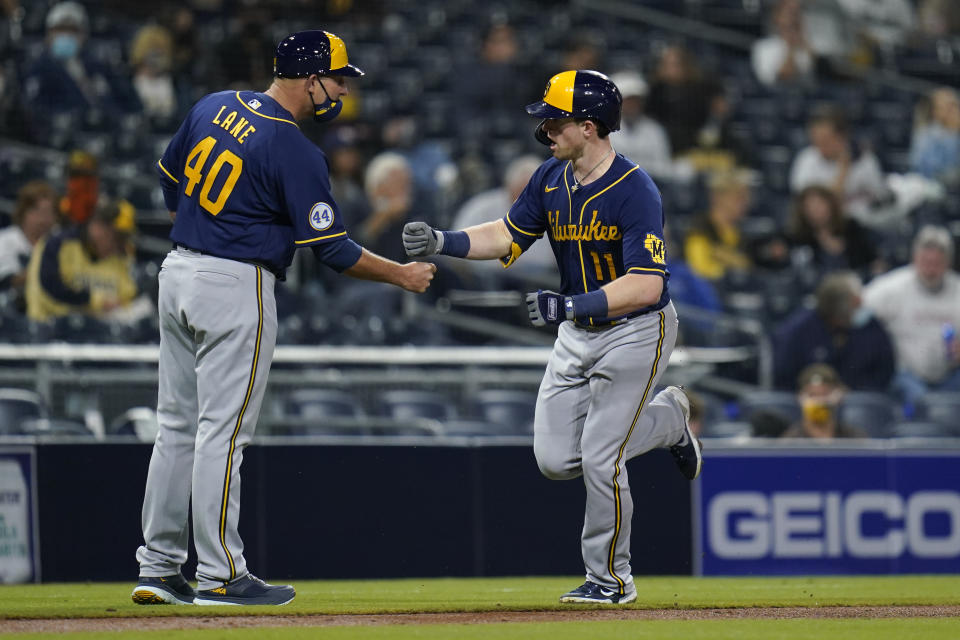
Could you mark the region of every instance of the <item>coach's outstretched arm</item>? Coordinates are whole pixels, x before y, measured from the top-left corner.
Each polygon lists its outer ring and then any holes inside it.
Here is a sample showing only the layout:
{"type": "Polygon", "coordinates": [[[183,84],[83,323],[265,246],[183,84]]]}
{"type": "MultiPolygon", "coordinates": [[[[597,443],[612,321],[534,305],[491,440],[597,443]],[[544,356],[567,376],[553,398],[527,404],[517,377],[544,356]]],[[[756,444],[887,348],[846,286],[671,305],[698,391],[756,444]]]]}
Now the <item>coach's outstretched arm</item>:
{"type": "Polygon", "coordinates": [[[343,272],[353,278],[389,283],[415,293],[423,293],[429,286],[436,270],[436,266],[431,263],[421,262],[414,262],[402,264],[384,258],[364,248],[357,261],[343,272]]]}

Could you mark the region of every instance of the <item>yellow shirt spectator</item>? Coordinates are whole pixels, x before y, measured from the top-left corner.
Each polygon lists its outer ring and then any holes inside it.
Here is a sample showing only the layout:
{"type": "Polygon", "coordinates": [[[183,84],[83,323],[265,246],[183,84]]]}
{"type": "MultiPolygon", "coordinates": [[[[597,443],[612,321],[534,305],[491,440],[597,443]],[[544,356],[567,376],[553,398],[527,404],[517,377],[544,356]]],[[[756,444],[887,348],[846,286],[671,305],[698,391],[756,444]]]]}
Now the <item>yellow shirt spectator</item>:
{"type": "Polygon", "coordinates": [[[132,206],[124,202],[107,204],[99,208],[87,223],[78,228],[50,235],[39,242],[34,249],[28,268],[26,291],[28,318],[43,322],[74,313],[83,313],[96,316],[131,302],[137,295],[136,285],[131,275],[132,260],[129,250],[128,238],[134,227],[132,206]]]}

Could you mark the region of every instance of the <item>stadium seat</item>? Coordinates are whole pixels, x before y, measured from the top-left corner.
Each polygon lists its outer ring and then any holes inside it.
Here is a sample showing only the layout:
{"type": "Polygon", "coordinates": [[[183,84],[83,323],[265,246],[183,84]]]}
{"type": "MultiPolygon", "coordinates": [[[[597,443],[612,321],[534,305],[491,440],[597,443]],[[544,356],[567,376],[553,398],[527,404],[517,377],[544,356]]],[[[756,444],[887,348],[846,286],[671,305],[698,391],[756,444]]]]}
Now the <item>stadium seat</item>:
{"type": "Polygon", "coordinates": [[[927,392],[915,406],[915,416],[919,419],[940,424],[954,429],[960,420],[960,393],[954,392],[927,392]]]}
{"type": "Polygon", "coordinates": [[[786,420],[789,424],[799,420],[801,416],[801,409],[793,392],[783,391],[756,391],[741,396],[738,401],[740,408],[740,419],[749,421],[758,413],[762,411],[778,415],[786,420]]]}
{"type": "Polygon", "coordinates": [[[486,389],[478,392],[475,399],[479,413],[484,420],[501,426],[503,432],[524,433],[532,433],[532,426],[537,397],[536,392],[508,389],[486,389]]]}
{"type": "Polygon", "coordinates": [[[457,418],[457,412],[451,399],[442,393],[429,391],[400,389],[385,391],[379,398],[385,414],[397,420],[408,420],[420,418],[424,418],[442,421],[457,418]]]}
{"type": "Polygon", "coordinates": [[[315,418],[321,420],[326,417],[346,417],[357,418],[363,416],[364,412],[360,404],[352,394],[347,391],[339,389],[325,389],[305,388],[292,391],[286,396],[284,404],[284,412],[288,415],[304,418],[315,418]]]}
{"type": "Polygon", "coordinates": [[[344,435],[349,436],[366,435],[372,432],[362,423],[364,412],[359,402],[347,391],[339,389],[326,389],[304,388],[291,391],[283,401],[283,416],[278,419],[273,431],[278,434],[295,435],[344,435]]]}
{"type": "Polygon", "coordinates": [[[449,436],[490,436],[519,435],[519,432],[508,428],[501,424],[489,422],[484,420],[470,419],[454,419],[443,422],[443,434],[449,436]]]}
{"type": "Polygon", "coordinates": [[[47,417],[47,412],[41,396],[36,392],[24,389],[4,388],[0,390],[0,435],[13,435],[26,433],[25,423],[32,420],[43,419],[47,417]]]}
{"type": "Polygon", "coordinates": [[[874,392],[861,392],[853,391],[846,394],[840,408],[840,421],[861,428],[872,437],[884,438],[890,436],[890,427],[899,418],[899,405],[885,394],[874,392]]]}
{"type": "Polygon", "coordinates": [[[915,420],[899,422],[894,424],[891,429],[893,437],[898,438],[945,438],[960,437],[956,429],[940,423],[927,421],[915,420]]]}
{"type": "Polygon", "coordinates": [[[94,435],[86,425],[80,422],[62,419],[40,418],[33,418],[22,421],[21,425],[24,433],[35,436],[62,437],[88,437],[92,438],[94,435]]]}
{"type": "Polygon", "coordinates": [[[718,421],[716,422],[705,422],[701,436],[705,438],[743,438],[752,436],[752,426],[749,422],[743,421],[718,421]]]}

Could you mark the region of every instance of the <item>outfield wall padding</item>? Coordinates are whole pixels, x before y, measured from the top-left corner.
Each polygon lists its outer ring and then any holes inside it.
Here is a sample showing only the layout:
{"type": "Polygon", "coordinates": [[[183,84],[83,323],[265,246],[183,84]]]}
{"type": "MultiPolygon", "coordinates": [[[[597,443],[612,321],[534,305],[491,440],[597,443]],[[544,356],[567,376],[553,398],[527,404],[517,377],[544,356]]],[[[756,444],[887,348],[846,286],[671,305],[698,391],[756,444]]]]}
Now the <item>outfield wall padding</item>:
{"type": "MultiPolygon", "coordinates": [[[[556,483],[541,477],[529,446],[450,447],[430,446],[339,446],[302,444],[298,445],[253,445],[246,449],[242,468],[241,529],[248,565],[254,573],[270,579],[312,579],[579,574],[583,572],[579,546],[585,492],[580,479],[556,483]]],[[[41,577],[43,581],[134,580],[137,574],[136,549],[141,542],[140,511],[151,446],[146,444],[37,444],[36,461],[41,577]]],[[[632,546],[635,575],[690,574],[692,541],[690,484],[679,475],[667,451],[656,451],[628,463],[634,503],[632,546]]],[[[184,573],[192,579],[195,560],[192,548],[184,573]]]]}

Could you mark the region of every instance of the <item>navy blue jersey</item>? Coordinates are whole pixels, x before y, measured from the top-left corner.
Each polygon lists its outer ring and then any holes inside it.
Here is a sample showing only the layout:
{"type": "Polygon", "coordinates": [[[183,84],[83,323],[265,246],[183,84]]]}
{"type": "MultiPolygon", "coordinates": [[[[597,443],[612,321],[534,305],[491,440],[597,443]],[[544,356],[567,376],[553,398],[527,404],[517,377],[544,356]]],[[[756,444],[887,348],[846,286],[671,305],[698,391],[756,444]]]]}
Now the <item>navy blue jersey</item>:
{"type": "Polygon", "coordinates": [[[301,133],[291,114],[266,94],[248,91],[226,91],[207,95],[196,103],[169,144],[158,165],[167,206],[177,214],[170,236],[175,243],[219,257],[262,263],[282,277],[298,247],[349,241],[340,213],[331,194],[327,160],[323,153],[301,133]]]}
{"type": "MultiPolygon", "coordinates": [[[[574,295],[593,291],[627,273],[657,274],[664,278],[663,294],[658,302],[639,311],[658,310],[669,302],[667,283],[669,275],[663,238],[664,217],[659,191],[649,175],[624,156],[617,154],[611,166],[598,180],[574,190],[572,163],[551,158],[538,168],[504,219],[514,241],[511,253],[503,262],[508,265],[542,235],[547,234],[561,273],[560,294],[574,295]]],[[[598,324],[618,318],[592,318],[598,324]]]]}

